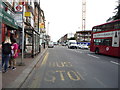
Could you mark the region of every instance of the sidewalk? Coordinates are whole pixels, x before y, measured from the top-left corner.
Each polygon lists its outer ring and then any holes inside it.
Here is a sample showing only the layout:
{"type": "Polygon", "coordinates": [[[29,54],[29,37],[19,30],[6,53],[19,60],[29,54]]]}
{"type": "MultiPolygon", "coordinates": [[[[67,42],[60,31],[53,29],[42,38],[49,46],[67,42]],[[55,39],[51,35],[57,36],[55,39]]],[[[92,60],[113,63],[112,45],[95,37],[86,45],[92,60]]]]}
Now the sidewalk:
{"type": "MultiPolygon", "coordinates": [[[[40,54],[37,55],[33,58],[24,58],[23,62],[25,63],[25,66],[18,66],[17,64],[16,68],[18,69],[15,70],[9,69],[8,72],[2,74],[2,88],[19,88],[24,81],[33,69],[37,63],[41,60],[42,60],[42,59],[46,53],[47,49],[46,47],[46,49],[42,49],[40,54]]],[[[20,57],[16,59],[17,63],[20,63],[21,59],[21,57],[20,57]]]]}

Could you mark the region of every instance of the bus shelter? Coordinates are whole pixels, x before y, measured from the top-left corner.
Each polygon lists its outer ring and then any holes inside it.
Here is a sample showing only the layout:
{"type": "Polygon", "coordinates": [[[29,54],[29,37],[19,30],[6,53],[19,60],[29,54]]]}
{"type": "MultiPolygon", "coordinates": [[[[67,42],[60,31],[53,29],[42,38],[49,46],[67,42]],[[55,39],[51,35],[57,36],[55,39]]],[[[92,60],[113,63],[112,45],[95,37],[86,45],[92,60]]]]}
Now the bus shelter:
{"type": "Polygon", "coordinates": [[[24,45],[25,43],[24,47],[25,45],[24,50],[25,52],[24,53],[25,57],[30,56],[33,58],[34,58],[34,56],[38,54],[38,52],[39,54],[41,50],[40,47],[40,35],[37,31],[32,28],[25,28],[25,40],[24,45]]]}

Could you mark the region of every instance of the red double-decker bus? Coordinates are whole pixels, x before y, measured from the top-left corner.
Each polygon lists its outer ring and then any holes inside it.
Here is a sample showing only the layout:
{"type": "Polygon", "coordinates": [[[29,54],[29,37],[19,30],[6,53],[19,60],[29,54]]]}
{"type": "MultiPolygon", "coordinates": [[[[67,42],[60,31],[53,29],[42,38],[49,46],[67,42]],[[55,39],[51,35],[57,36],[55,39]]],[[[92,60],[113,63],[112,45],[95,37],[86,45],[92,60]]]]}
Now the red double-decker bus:
{"type": "Polygon", "coordinates": [[[95,26],[92,28],[92,35],[91,40],[90,51],[97,53],[95,54],[99,54],[99,53],[108,55],[113,56],[120,57],[120,20],[116,20],[111,22],[110,22],[95,26]]]}

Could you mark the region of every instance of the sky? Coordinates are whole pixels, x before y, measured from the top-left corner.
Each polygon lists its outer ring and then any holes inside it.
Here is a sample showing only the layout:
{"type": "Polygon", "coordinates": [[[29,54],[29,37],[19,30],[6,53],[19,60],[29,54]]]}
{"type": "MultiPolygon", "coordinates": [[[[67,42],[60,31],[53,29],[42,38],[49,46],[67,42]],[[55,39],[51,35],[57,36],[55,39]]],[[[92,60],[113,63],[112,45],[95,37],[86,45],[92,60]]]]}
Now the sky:
{"type": "MultiPolygon", "coordinates": [[[[46,29],[47,33],[51,36],[51,40],[53,41],[57,41],[58,40],[63,36],[68,33],[75,33],[77,31],[81,31],[82,29],[82,0],[40,0],[40,4],[42,9],[43,9],[45,15],[46,25],[46,29]],[[49,25],[48,23],[49,21],[49,25]]],[[[117,0],[86,0],[86,30],[92,30],[92,27],[97,25],[105,23],[108,18],[114,15],[114,9],[116,8],[117,4],[117,0]]]]}

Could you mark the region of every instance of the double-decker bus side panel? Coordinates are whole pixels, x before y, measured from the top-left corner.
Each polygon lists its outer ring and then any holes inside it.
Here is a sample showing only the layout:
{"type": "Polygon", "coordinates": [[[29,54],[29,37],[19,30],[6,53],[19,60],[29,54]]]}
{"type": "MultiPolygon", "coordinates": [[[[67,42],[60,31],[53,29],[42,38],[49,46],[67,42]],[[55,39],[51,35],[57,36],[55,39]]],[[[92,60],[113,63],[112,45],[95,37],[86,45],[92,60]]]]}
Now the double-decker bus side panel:
{"type": "Polygon", "coordinates": [[[119,59],[120,57],[120,29],[118,33],[119,37],[119,45],[118,54],[119,59]]]}
{"type": "Polygon", "coordinates": [[[92,33],[91,40],[90,51],[97,53],[99,53],[112,56],[120,57],[120,20],[117,20],[103,24],[95,26],[92,28],[92,33]]]}
{"type": "Polygon", "coordinates": [[[90,51],[93,52],[94,52],[94,45],[93,47],[94,43],[93,34],[91,36],[90,47],[90,51]]]}

